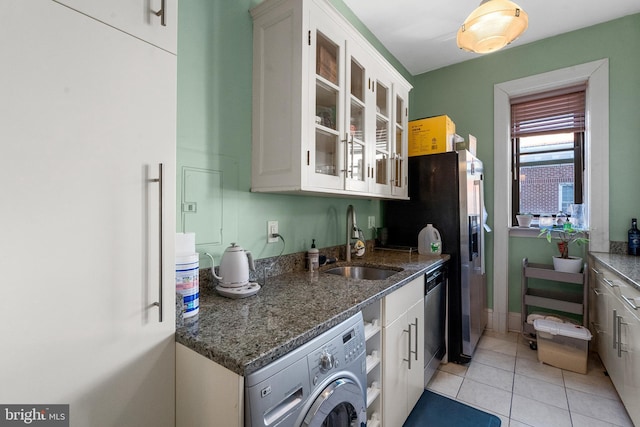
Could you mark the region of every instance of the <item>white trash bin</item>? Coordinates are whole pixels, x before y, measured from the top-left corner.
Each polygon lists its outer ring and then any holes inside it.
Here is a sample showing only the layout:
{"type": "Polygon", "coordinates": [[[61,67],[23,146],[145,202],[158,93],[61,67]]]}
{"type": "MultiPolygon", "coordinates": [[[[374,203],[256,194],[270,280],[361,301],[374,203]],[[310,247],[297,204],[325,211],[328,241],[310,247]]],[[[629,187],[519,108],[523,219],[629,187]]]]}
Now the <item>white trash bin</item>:
{"type": "Polygon", "coordinates": [[[583,374],[587,374],[587,367],[588,345],[592,337],[591,332],[585,327],[569,323],[560,323],[555,321],[543,319],[537,319],[533,321],[537,337],[538,361],[563,369],[583,374]]]}

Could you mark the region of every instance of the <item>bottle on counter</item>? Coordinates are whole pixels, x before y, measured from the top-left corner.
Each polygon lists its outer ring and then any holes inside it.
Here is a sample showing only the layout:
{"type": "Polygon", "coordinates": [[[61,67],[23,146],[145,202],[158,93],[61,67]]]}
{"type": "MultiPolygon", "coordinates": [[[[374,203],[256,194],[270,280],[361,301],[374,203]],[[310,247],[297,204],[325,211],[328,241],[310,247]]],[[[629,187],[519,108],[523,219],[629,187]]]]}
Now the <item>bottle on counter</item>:
{"type": "Polygon", "coordinates": [[[628,230],[628,254],[637,256],[640,255],[640,231],[637,227],[637,219],[632,217],[632,224],[631,229],[628,230]]]}
{"type": "Polygon", "coordinates": [[[434,228],[432,224],[429,224],[421,230],[418,237],[418,254],[427,254],[436,255],[442,253],[442,243],[439,231],[435,228],[434,228]]]}
{"type": "Polygon", "coordinates": [[[319,267],[319,251],[316,247],[315,243],[315,239],[312,239],[312,243],[311,247],[308,251],[308,269],[310,272],[317,271],[319,267]]]}

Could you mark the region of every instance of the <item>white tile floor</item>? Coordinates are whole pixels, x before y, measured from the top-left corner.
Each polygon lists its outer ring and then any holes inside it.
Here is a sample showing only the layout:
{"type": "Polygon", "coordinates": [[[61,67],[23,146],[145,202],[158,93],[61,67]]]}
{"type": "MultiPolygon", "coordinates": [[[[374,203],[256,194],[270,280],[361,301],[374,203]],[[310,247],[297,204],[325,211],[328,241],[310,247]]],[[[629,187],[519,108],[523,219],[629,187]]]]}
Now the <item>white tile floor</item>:
{"type": "Polygon", "coordinates": [[[537,352],[530,349],[528,340],[516,333],[498,334],[486,331],[480,340],[472,361],[468,365],[442,364],[426,388],[439,393],[496,415],[502,420],[502,427],[578,427],[633,426],[609,378],[605,374],[601,363],[596,353],[589,353],[589,372],[584,375],[542,364],[537,359],[537,352]]]}

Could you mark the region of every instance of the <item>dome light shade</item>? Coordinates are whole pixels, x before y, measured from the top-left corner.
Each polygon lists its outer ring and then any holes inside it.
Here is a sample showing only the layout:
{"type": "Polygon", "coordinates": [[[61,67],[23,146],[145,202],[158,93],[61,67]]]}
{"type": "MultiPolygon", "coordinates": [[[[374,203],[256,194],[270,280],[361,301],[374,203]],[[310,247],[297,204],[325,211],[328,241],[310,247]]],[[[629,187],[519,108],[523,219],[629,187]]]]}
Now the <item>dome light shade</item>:
{"type": "Polygon", "coordinates": [[[472,52],[484,54],[499,50],[519,37],[528,27],[528,14],[516,4],[508,0],[484,0],[467,18],[457,32],[457,43],[459,48],[472,52]]]}

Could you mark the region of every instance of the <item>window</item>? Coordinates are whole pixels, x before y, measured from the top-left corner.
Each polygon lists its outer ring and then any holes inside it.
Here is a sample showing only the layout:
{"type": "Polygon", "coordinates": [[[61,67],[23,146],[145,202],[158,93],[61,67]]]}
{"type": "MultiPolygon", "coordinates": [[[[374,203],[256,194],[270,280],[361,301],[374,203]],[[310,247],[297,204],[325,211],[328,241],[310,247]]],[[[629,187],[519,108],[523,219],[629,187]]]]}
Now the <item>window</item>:
{"type": "MultiPolygon", "coordinates": [[[[494,85],[493,97],[494,101],[494,156],[493,215],[489,217],[489,224],[493,223],[493,245],[488,246],[487,253],[493,252],[493,264],[487,273],[493,286],[493,310],[490,314],[489,320],[496,331],[520,330],[520,314],[510,313],[509,306],[509,270],[522,268],[520,262],[504,262],[510,260],[512,241],[511,237],[526,230],[512,227],[510,195],[514,181],[510,179],[513,159],[510,142],[511,128],[511,100],[525,95],[587,83],[586,101],[587,123],[585,131],[585,150],[584,199],[586,207],[586,215],[589,226],[589,251],[610,252],[609,233],[609,64],[607,58],[500,83],[494,85]]],[[[535,231],[519,235],[536,237],[535,231]]]]}
{"type": "Polygon", "coordinates": [[[560,198],[559,203],[558,210],[562,212],[569,212],[570,205],[574,203],[574,183],[561,183],[559,187],[559,192],[560,198]]]}
{"type": "Polygon", "coordinates": [[[511,104],[512,184],[512,211],[514,224],[516,213],[531,213],[537,216],[544,215],[554,215],[558,213],[571,214],[570,205],[583,203],[585,111],[585,85],[512,99],[511,104]]]}

